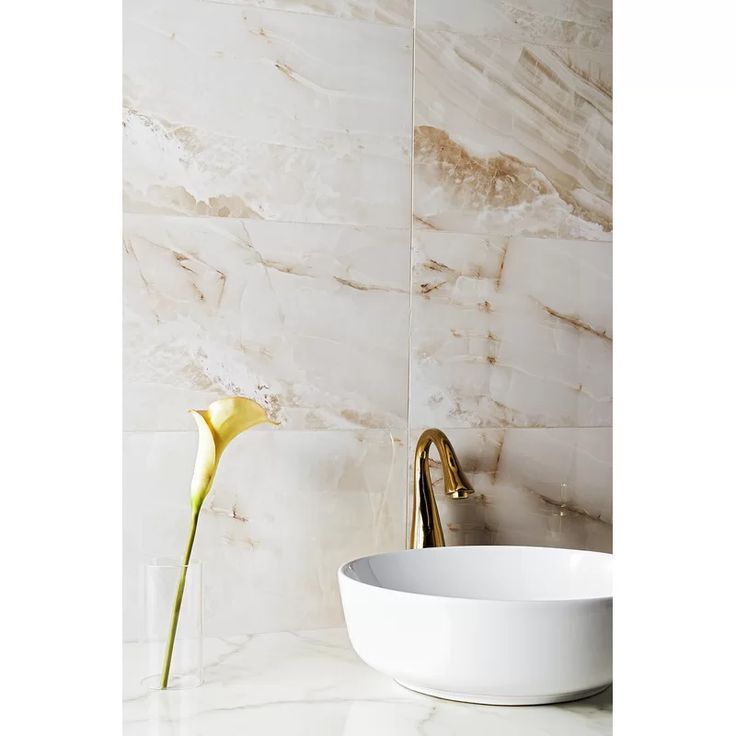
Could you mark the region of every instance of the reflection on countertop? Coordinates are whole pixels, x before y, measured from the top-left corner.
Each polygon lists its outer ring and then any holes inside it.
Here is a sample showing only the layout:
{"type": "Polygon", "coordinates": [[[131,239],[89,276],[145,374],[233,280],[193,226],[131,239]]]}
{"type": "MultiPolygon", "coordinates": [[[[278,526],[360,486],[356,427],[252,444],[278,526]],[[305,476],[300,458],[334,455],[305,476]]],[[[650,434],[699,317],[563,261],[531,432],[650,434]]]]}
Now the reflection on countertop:
{"type": "Polygon", "coordinates": [[[394,736],[462,734],[468,736],[492,733],[496,736],[584,736],[611,735],[612,689],[586,700],[551,706],[513,707],[484,706],[439,700],[408,691],[364,664],[353,651],[343,628],[310,631],[271,633],[205,639],[205,684],[197,689],[174,692],[149,691],[139,683],[145,673],[145,647],[139,643],[124,644],[124,735],[187,736],[241,736],[245,733],[335,736],[364,736],[375,734],[394,736]]]}

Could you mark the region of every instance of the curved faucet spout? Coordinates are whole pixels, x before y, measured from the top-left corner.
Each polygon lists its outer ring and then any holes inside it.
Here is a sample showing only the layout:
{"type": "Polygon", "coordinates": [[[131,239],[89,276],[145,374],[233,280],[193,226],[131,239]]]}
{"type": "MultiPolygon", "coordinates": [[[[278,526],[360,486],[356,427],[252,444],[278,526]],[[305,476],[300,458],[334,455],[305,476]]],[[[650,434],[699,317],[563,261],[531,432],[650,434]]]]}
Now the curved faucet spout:
{"type": "Polygon", "coordinates": [[[455,451],[446,435],[437,428],[424,430],[418,441],[415,453],[413,495],[413,510],[409,544],[409,549],[446,546],[438,511],[434,497],[430,475],[429,451],[433,443],[437,447],[443,474],[445,495],[461,500],[474,492],[459,465],[455,451]]]}

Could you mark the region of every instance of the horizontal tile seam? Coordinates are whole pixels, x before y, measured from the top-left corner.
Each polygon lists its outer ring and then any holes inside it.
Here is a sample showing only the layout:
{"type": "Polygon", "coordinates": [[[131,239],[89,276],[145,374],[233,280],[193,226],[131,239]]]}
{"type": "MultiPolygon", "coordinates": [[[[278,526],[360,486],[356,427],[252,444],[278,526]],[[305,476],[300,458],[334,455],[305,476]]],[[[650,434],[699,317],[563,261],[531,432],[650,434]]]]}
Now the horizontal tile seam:
{"type": "Polygon", "coordinates": [[[217,217],[209,215],[189,215],[169,213],[149,212],[140,212],[130,211],[123,208],[123,217],[150,218],[221,222],[248,222],[291,225],[304,225],[367,229],[411,233],[410,225],[403,226],[366,223],[340,222],[315,221],[234,217],[217,217]]]}
{"type": "Polygon", "coordinates": [[[390,231],[421,234],[425,233],[512,239],[538,241],[564,242],[594,246],[613,246],[613,240],[592,240],[580,238],[550,237],[509,233],[489,233],[485,231],[477,231],[452,229],[414,228],[410,225],[399,226],[368,223],[295,220],[234,217],[219,217],[208,215],[191,215],[157,212],[137,212],[123,209],[124,218],[139,218],[160,219],[244,223],[253,222],[263,224],[299,225],[310,226],[344,228],[352,228],[364,230],[390,231]]]}
{"type": "Polygon", "coordinates": [[[509,430],[516,431],[520,430],[529,431],[570,430],[598,430],[613,429],[612,425],[576,425],[530,426],[502,426],[492,425],[467,427],[469,426],[452,426],[440,424],[436,425],[423,424],[409,427],[409,432],[418,432],[430,426],[437,426],[444,431],[476,431],[480,432],[489,431],[505,431],[509,430]]]}
{"type": "MultiPolygon", "coordinates": [[[[428,424],[413,426],[409,425],[399,428],[395,427],[377,428],[346,428],[324,429],[288,429],[272,430],[268,433],[282,434],[286,433],[295,434],[299,433],[320,434],[356,433],[361,434],[375,433],[400,435],[406,432],[418,432],[428,428],[428,424]]],[[[589,425],[573,426],[569,425],[537,426],[530,427],[522,426],[451,426],[439,424],[439,428],[449,431],[475,431],[479,432],[492,431],[522,430],[527,431],[572,430],[611,430],[613,425],[589,425]]],[[[186,434],[197,435],[196,428],[191,430],[185,429],[122,429],[123,435],[168,434],[186,434]]],[[[258,432],[266,434],[266,429],[258,432]]]]}

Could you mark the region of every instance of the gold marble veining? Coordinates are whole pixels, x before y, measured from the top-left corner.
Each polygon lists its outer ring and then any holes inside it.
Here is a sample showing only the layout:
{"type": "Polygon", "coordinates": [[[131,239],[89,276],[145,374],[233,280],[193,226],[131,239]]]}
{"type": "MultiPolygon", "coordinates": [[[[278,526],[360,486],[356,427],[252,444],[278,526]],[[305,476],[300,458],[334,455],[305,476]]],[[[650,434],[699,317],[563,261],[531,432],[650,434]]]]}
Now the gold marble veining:
{"type": "Polygon", "coordinates": [[[288,429],[401,428],[406,422],[409,240],[408,231],[328,225],[275,223],[258,220],[127,215],[125,225],[125,427],[130,430],[183,429],[179,407],[182,401],[197,405],[227,393],[251,396],[270,408],[288,429]]]}
{"type": "Polygon", "coordinates": [[[544,427],[607,426],[611,420],[611,371],[612,327],[610,293],[610,244],[591,241],[526,238],[415,230],[413,236],[410,422],[413,429],[434,425],[445,428],[480,427],[544,427]]]}
{"type": "Polygon", "coordinates": [[[610,241],[612,237],[612,112],[611,9],[609,0],[524,0],[419,0],[416,7],[412,313],[410,419],[412,430],[434,425],[445,428],[523,427],[607,427],[611,420],[611,366],[610,241]]]}
{"type": "Polygon", "coordinates": [[[205,594],[212,633],[337,625],[341,620],[334,570],[345,559],[403,546],[409,446],[430,425],[446,431],[477,492],[466,505],[440,505],[447,544],[540,544],[608,550],[611,542],[610,428],[611,418],[612,89],[610,0],[192,0],[126,0],[124,11],[124,348],[126,455],[126,601],[136,604],[134,568],[145,556],[176,553],[184,529],[163,524],[178,497],[193,441],[182,407],[207,404],[226,393],[252,396],[283,424],[281,433],[257,432],[234,451],[216,499],[206,504],[202,546],[213,573],[205,594]],[[151,547],[163,532],[168,549],[151,547]]]}
{"type": "MultiPolygon", "coordinates": [[[[129,213],[406,227],[410,202],[412,30],[392,24],[356,22],[350,14],[354,5],[369,11],[369,3],[336,0],[333,6],[344,5],[349,18],[325,17],[321,12],[293,12],[195,0],[126,0],[124,19],[124,208],[129,213]]],[[[377,6],[401,5],[400,0],[375,0],[377,6]]]]}
{"type": "MultiPolygon", "coordinates": [[[[464,504],[449,502],[441,494],[442,480],[437,460],[430,461],[430,473],[448,545],[479,544],[517,544],[550,545],[611,552],[612,534],[610,428],[588,429],[566,429],[509,429],[487,430],[457,429],[448,434],[455,447],[466,474],[476,491],[464,504]]],[[[418,436],[418,429],[410,438],[418,436]]]]}
{"type": "Polygon", "coordinates": [[[572,326],[576,329],[584,331],[610,342],[613,340],[605,329],[596,329],[575,315],[564,314],[546,305],[542,305],[545,311],[552,317],[572,326]]]}
{"type": "Polygon", "coordinates": [[[567,47],[536,46],[477,36],[439,31],[417,31],[414,151],[414,227],[465,232],[491,232],[495,234],[609,240],[612,228],[611,205],[611,67],[609,54],[567,47]]]}
{"type": "Polygon", "coordinates": [[[513,156],[504,153],[484,159],[470,155],[459,143],[451,139],[447,132],[430,126],[418,126],[415,130],[414,145],[415,163],[424,166],[430,171],[431,183],[442,188],[449,193],[452,200],[469,209],[504,209],[532,203],[543,198],[556,196],[569,206],[574,215],[591,223],[600,225],[604,232],[610,232],[612,225],[610,216],[577,200],[574,191],[556,187],[543,173],[513,156]]]}
{"type": "Polygon", "coordinates": [[[547,45],[609,51],[612,45],[612,0],[453,0],[418,0],[416,23],[418,28],[429,30],[440,30],[547,45]]]}
{"type": "Polygon", "coordinates": [[[485,159],[471,156],[460,144],[452,140],[446,132],[430,126],[418,126],[415,130],[414,147],[416,163],[434,165],[436,173],[436,183],[451,191],[454,199],[461,200],[467,206],[480,208],[485,207],[502,208],[530,202],[554,191],[550,183],[538,172],[515,157],[503,154],[485,159]]]}

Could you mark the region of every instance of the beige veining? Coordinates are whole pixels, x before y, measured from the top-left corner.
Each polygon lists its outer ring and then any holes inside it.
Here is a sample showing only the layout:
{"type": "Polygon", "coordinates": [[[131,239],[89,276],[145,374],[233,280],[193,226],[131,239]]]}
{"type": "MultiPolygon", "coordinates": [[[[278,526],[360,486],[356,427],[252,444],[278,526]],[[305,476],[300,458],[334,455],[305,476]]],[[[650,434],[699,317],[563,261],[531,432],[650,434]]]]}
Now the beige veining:
{"type": "Polygon", "coordinates": [[[131,0],[126,4],[125,91],[127,113],[124,130],[124,201],[127,212],[234,218],[260,218],[275,221],[358,224],[406,228],[410,188],[411,92],[411,29],[290,12],[184,0],[131,0]]]}
{"type": "Polygon", "coordinates": [[[612,339],[605,330],[597,330],[579,318],[573,315],[568,315],[562,314],[556,310],[548,306],[542,305],[545,311],[551,316],[563,322],[572,326],[577,329],[590,333],[610,342],[612,341],[612,339]]]}
{"type": "Polygon", "coordinates": [[[451,196],[470,208],[503,208],[527,203],[553,192],[552,186],[541,174],[515,157],[503,154],[486,159],[474,158],[444,131],[430,126],[419,126],[415,129],[414,146],[416,164],[435,167],[435,183],[451,190],[451,196]]]}
{"type": "Polygon", "coordinates": [[[187,218],[127,216],[126,231],[130,259],[126,261],[126,420],[130,428],[187,429],[182,399],[195,406],[223,392],[251,394],[266,402],[285,426],[296,428],[401,427],[405,420],[408,310],[408,232],[335,226],[295,225],[249,221],[245,230],[242,221],[198,221],[195,228],[187,218]]]}
{"type": "Polygon", "coordinates": [[[417,12],[417,27],[422,29],[451,31],[493,38],[560,47],[565,47],[610,52],[612,44],[612,5],[610,0],[589,0],[574,2],[567,0],[452,0],[418,0],[416,4],[417,12]]]}
{"type": "Polygon", "coordinates": [[[413,0],[203,0],[210,3],[277,10],[300,14],[312,14],[322,16],[403,26],[411,26],[413,11],[413,0]]]}
{"type": "Polygon", "coordinates": [[[611,366],[612,140],[611,3],[603,0],[126,0],[124,66],[124,352],[126,633],[136,635],[136,565],[148,556],[179,553],[194,438],[186,411],[226,394],[253,395],[281,423],[277,432],[252,432],[226,463],[198,543],[206,566],[207,627],[214,633],[341,625],[334,570],[345,559],[404,546],[409,451],[423,428],[436,425],[448,433],[477,491],[467,505],[441,503],[448,544],[543,544],[611,550],[611,366]]]}
{"type": "MultiPolygon", "coordinates": [[[[584,429],[549,430],[537,429],[473,430],[454,430],[450,436],[455,446],[464,456],[464,469],[477,492],[465,504],[447,502],[438,494],[448,544],[516,544],[539,543],[604,550],[610,549],[611,521],[610,493],[606,490],[610,479],[610,428],[584,429]]],[[[433,463],[433,481],[440,484],[441,478],[433,463]]]]}
{"type": "Polygon", "coordinates": [[[417,32],[415,122],[415,223],[429,223],[433,229],[605,240],[611,239],[611,54],[567,47],[538,46],[458,33],[421,30],[417,32]]]}
{"type": "Polygon", "coordinates": [[[451,427],[526,426],[606,426],[610,421],[610,358],[611,352],[610,253],[608,244],[529,238],[515,238],[415,230],[413,239],[412,392],[411,426],[434,425],[451,427]]]}

